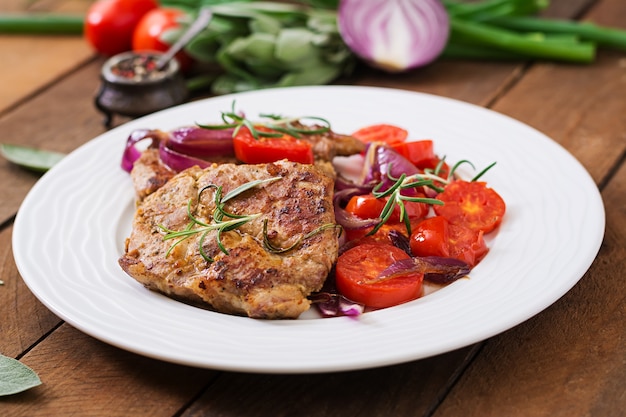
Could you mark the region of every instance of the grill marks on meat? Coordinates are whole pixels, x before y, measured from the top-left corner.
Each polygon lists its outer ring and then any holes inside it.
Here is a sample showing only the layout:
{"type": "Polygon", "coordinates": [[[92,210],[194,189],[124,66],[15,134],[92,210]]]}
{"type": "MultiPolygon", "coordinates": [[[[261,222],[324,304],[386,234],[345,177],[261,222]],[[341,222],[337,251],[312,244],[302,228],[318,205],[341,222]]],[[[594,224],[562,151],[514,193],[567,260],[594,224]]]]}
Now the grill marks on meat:
{"type": "Polygon", "coordinates": [[[218,311],[258,318],[296,318],[311,305],[307,297],[312,292],[320,290],[337,256],[338,245],[336,229],[330,228],[304,240],[292,250],[282,254],[269,253],[263,245],[263,220],[268,222],[267,234],[275,247],[289,247],[308,232],[335,221],[332,201],[333,179],[325,169],[312,165],[303,165],[285,161],[261,165],[241,165],[229,164],[215,165],[204,170],[195,167],[178,174],[138,203],[131,234],[126,243],[126,251],[119,261],[120,266],[131,276],[148,288],[190,303],[209,306],[218,311]],[[246,215],[262,213],[259,217],[232,231],[221,233],[222,244],[228,249],[228,254],[223,253],[217,245],[216,232],[209,232],[204,241],[204,252],[215,260],[210,264],[199,254],[199,233],[179,244],[165,257],[174,240],[164,241],[160,225],[172,230],[182,230],[188,225],[187,204],[191,198],[194,217],[209,224],[215,205],[213,188],[205,189],[198,202],[198,191],[210,184],[223,186],[223,195],[245,183],[278,176],[280,179],[251,189],[225,203],[225,210],[230,213],[246,215]]]}

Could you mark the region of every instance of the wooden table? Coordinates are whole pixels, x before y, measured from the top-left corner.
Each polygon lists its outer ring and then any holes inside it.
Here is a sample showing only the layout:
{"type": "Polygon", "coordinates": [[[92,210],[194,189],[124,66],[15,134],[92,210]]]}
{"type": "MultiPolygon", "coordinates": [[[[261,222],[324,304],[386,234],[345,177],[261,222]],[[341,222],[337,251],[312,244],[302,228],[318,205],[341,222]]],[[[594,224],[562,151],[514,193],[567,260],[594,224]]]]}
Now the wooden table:
{"type": "MultiPolygon", "coordinates": [[[[577,285],[549,308],[519,326],[475,345],[419,361],[370,370],[314,375],[269,375],[226,372],[173,365],[126,352],[89,337],[56,317],[29,292],[16,269],[11,248],[12,223],[22,200],[39,176],[0,160],[0,280],[0,352],[34,368],[44,384],[21,394],[0,398],[0,416],[104,415],[109,416],[355,416],[617,416],[626,415],[626,110],[626,53],[601,51],[592,65],[583,66],[549,63],[442,61],[423,69],[392,76],[364,69],[342,83],[382,86],[437,94],[481,105],[513,117],[544,132],[572,153],[588,170],[601,191],[606,209],[607,231],[597,259],[577,285]]],[[[68,152],[104,131],[102,119],[92,104],[103,59],[94,55],[80,37],[0,36],[0,129],[2,141],[68,152]]],[[[586,20],[626,28],[626,3],[622,0],[554,0],[546,15],[586,20]]],[[[48,1],[32,6],[64,11],[83,10],[86,2],[48,1]]],[[[18,10],[26,1],[3,0],[0,11],[18,10]]],[[[549,177],[541,186],[550,187],[549,177]]]]}

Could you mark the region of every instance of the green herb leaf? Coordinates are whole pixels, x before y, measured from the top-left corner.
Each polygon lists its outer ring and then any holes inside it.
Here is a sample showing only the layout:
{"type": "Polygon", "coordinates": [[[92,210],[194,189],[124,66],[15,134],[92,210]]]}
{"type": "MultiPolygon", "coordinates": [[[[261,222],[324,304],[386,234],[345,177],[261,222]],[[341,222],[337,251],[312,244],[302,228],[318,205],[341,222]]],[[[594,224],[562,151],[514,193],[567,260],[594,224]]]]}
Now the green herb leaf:
{"type": "Polygon", "coordinates": [[[15,394],[24,391],[41,384],[41,381],[35,372],[31,368],[12,358],[0,355],[0,396],[15,394]]]}
{"type": "Polygon", "coordinates": [[[62,159],[65,155],[61,153],[8,144],[0,144],[0,153],[8,160],[25,168],[38,172],[44,172],[48,170],[62,159]]]}

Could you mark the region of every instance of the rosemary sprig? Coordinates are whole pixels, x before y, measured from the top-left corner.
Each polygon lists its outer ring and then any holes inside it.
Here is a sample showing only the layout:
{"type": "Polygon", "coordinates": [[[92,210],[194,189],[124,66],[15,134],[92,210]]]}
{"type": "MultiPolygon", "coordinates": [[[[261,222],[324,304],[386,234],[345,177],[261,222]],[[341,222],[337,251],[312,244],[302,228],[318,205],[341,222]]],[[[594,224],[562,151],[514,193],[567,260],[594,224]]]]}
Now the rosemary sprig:
{"type": "MultiPolygon", "coordinates": [[[[427,169],[422,173],[416,174],[408,176],[403,172],[398,179],[391,175],[391,163],[388,168],[387,177],[394,182],[390,187],[383,191],[380,190],[386,182],[382,181],[375,186],[371,193],[377,198],[384,198],[389,197],[379,216],[380,220],[367,235],[373,235],[389,220],[396,207],[398,207],[400,220],[404,223],[408,234],[411,235],[411,226],[409,217],[405,206],[405,202],[414,202],[423,203],[431,205],[443,205],[444,203],[440,200],[433,198],[407,196],[402,194],[402,190],[421,187],[427,187],[432,189],[439,193],[443,191],[439,184],[445,186],[450,182],[459,166],[466,163],[475,169],[474,165],[469,160],[461,160],[455,164],[445,178],[441,176],[443,173],[443,168],[445,161],[445,157],[443,157],[434,169],[427,169]]],[[[493,162],[471,179],[470,182],[476,181],[481,177],[497,163],[493,162]]]]}
{"type": "Polygon", "coordinates": [[[395,181],[393,185],[384,191],[379,191],[385,182],[381,182],[374,187],[372,194],[377,198],[382,198],[389,197],[379,216],[381,220],[367,235],[373,235],[389,220],[396,206],[400,209],[399,217],[404,224],[409,235],[411,234],[411,227],[410,220],[405,205],[405,201],[423,203],[431,205],[443,205],[442,201],[432,198],[407,196],[402,194],[402,190],[424,186],[433,187],[437,187],[432,177],[445,181],[445,180],[432,174],[419,174],[408,176],[404,173],[398,178],[394,179],[388,172],[388,177],[395,181]]]}
{"type": "Polygon", "coordinates": [[[166,258],[175,247],[187,239],[200,233],[200,237],[198,245],[201,256],[208,262],[214,262],[213,258],[206,254],[203,247],[204,242],[208,233],[212,231],[217,231],[216,238],[218,246],[222,252],[228,255],[229,253],[225,246],[222,244],[221,237],[224,232],[234,230],[259,217],[262,213],[247,215],[239,215],[227,212],[224,208],[225,203],[246,191],[259,185],[275,181],[282,177],[273,177],[268,179],[251,181],[244,184],[223,195],[222,187],[214,184],[210,184],[204,187],[199,191],[197,199],[198,204],[203,191],[214,188],[215,190],[214,202],[216,207],[212,216],[212,222],[206,223],[195,217],[192,211],[192,205],[193,199],[189,200],[187,206],[187,214],[190,220],[185,229],[178,231],[170,229],[160,224],[159,228],[166,233],[163,238],[164,241],[168,240],[177,239],[170,247],[166,253],[166,258]]]}
{"type": "Polygon", "coordinates": [[[281,137],[285,134],[299,139],[303,135],[320,134],[330,131],[330,122],[324,118],[313,116],[305,116],[296,118],[292,117],[285,117],[273,114],[260,114],[261,118],[269,119],[266,121],[252,121],[246,118],[242,113],[235,110],[235,101],[232,101],[231,110],[226,112],[221,112],[221,117],[223,124],[217,125],[197,124],[197,126],[206,129],[215,130],[234,129],[233,136],[234,138],[242,127],[246,127],[255,139],[266,138],[277,138],[281,137]],[[303,120],[313,120],[322,124],[317,128],[304,128],[294,123],[300,122],[303,120]],[[263,127],[272,131],[259,130],[259,127],[263,127]]]}

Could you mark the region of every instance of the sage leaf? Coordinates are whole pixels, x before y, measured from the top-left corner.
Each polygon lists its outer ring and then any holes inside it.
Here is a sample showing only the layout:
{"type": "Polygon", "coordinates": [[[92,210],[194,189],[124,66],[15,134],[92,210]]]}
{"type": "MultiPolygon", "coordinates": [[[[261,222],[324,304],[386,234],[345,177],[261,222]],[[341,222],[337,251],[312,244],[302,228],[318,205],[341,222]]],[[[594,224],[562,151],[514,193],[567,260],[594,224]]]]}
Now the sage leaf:
{"type": "Polygon", "coordinates": [[[32,388],[41,384],[41,381],[37,374],[30,368],[17,360],[0,354],[0,396],[12,395],[32,388]]]}
{"type": "Polygon", "coordinates": [[[63,158],[66,154],[16,145],[6,144],[0,144],[0,153],[9,161],[28,169],[38,172],[45,172],[51,168],[63,158]]]}

